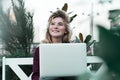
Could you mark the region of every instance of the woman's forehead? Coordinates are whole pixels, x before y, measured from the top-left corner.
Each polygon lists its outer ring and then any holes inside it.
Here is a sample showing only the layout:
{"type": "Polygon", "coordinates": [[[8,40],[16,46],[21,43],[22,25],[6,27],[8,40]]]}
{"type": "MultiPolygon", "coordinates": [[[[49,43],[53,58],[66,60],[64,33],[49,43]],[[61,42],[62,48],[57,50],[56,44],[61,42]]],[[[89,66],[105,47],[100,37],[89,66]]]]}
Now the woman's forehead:
{"type": "Polygon", "coordinates": [[[64,19],[60,17],[55,17],[57,18],[53,18],[52,17],[51,22],[60,22],[64,23],[66,21],[64,19]]]}

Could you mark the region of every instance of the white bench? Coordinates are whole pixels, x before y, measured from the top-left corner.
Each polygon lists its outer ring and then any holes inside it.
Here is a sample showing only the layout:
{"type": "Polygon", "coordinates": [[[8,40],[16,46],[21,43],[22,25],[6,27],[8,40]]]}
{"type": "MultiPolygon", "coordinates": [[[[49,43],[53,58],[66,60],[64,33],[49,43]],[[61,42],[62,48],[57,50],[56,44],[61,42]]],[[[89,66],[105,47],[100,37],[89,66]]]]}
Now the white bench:
{"type": "Polygon", "coordinates": [[[33,58],[7,58],[3,57],[2,60],[2,80],[7,80],[5,79],[6,69],[6,65],[8,65],[15,73],[20,79],[21,80],[31,80],[31,78],[32,72],[30,76],[27,76],[25,73],[18,65],[33,65],[33,58]]]}
{"type": "Polygon", "coordinates": [[[87,63],[94,63],[92,64],[97,63],[102,63],[102,64],[98,70],[94,72],[93,72],[89,70],[91,74],[91,76],[89,80],[101,80],[101,78],[107,74],[108,68],[106,64],[100,57],[94,56],[87,56],[87,63]]]}
{"type": "MultiPolygon", "coordinates": [[[[5,74],[6,68],[5,70],[7,64],[15,73],[20,79],[21,80],[31,80],[31,78],[32,72],[30,76],[27,76],[24,72],[18,65],[33,65],[33,58],[32,57],[28,58],[7,58],[3,57],[2,62],[2,80],[6,80],[5,77],[6,72],[5,74]]],[[[95,56],[87,56],[87,63],[103,63],[103,62],[99,57],[95,56]]],[[[95,76],[92,76],[90,80],[93,80],[93,78],[98,75],[102,75],[105,71],[106,69],[104,63],[103,66],[101,66],[99,70],[94,74],[95,76]]]]}

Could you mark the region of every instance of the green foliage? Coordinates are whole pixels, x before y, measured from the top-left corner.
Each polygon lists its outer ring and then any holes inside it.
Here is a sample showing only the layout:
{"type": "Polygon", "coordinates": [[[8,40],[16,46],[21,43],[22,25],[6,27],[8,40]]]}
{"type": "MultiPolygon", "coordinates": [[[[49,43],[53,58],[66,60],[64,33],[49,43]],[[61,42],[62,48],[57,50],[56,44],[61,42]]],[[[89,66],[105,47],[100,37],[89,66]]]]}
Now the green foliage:
{"type": "MultiPolygon", "coordinates": [[[[120,78],[120,67],[119,69],[120,63],[120,57],[119,59],[120,55],[119,53],[120,47],[120,26],[119,24],[120,20],[120,16],[119,18],[120,10],[118,9],[114,9],[116,10],[110,10],[109,12],[109,16],[108,20],[109,18],[111,22],[111,26],[110,30],[108,30],[104,28],[106,26],[97,25],[99,30],[99,39],[100,39],[95,48],[96,49],[95,54],[96,55],[100,57],[104,60],[107,65],[108,69],[109,72],[105,74],[110,78],[108,79],[103,79],[106,80],[119,80],[120,78]]],[[[105,77],[105,75],[102,76],[105,77]]]]}
{"type": "Polygon", "coordinates": [[[79,40],[80,38],[81,42],[84,42],[83,39],[84,41],[83,34],[81,33],[79,33],[79,40]]]}
{"type": "Polygon", "coordinates": [[[99,0],[99,3],[102,4],[107,3],[105,2],[112,3],[113,0],[99,0]]]}
{"type": "Polygon", "coordinates": [[[87,35],[84,41],[86,43],[88,43],[91,39],[91,35],[87,35]]]}
{"type": "Polygon", "coordinates": [[[112,21],[116,19],[116,17],[118,17],[120,13],[120,9],[116,9],[114,10],[110,10],[109,13],[109,19],[113,20],[112,21]]]}
{"type": "Polygon", "coordinates": [[[62,8],[62,10],[66,11],[67,13],[68,8],[68,4],[66,2],[62,8]]]}
{"type": "Polygon", "coordinates": [[[116,35],[120,37],[120,23],[119,25],[120,21],[120,15],[119,17],[120,12],[120,9],[116,9],[114,10],[110,10],[109,13],[109,18],[111,21],[111,29],[110,30],[116,35]]]}
{"type": "Polygon", "coordinates": [[[85,41],[82,33],[79,33],[79,39],[76,35],[75,38],[76,36],[76,42],[79,43],[79,42],[86,43],[87,47],[87,52],[89,50],[90,46],[96,42],[96,40],[93,40],[91,41],[92,36],[91,35],[87,35],[85,39],[85,41]]]}
{"type": "Polygon", "coordinates": [[[120,74],[120,70],[119,65],[120,67],[120,61],[119,63],[120,59],[120,53],[119,55],[120,46],[120,37],[117,36],[112,32],[111,31],[104,28],[103,27],[103,26],[98,25],[100,34],[100,41],[98,45],[98,50],[97,55],[101,57],[107,64],[110,70],[119,74],[120,74]]]}
{"type": "Polygon", "coordinates": [[[74,21],[73,20],[77,15],[78,14],[74,14],[74,15],[70,17],[70,22],[74,21]]]}
{"type": "MultiPolygon", "coordinates": [[[[68,4],[66,3],[65,3],[62,8],[61,10],[65,11],[66,13],[68,9],[68,4]]],[[[74,15],[70,17],[70,24],[73,20],[77,15],[78,14],[74,14],[74,15]]],[[[72,13],[71,11],[69,14],[72,13]]]]}
{"type": "Polygon", "coordinates": [[[29,11],[28,13],[24,7],[24,3],[23,0],[17,0],[18,4],[19,5],[15,4],[16,0],[14,3],[14,0],[11,0],[13,9],[13,13],[15,13],[11,16],[10,15],[9,9],[7,14],[5,14],[2,10],[2,13],[0,15],[0,26],[2,34],[3,35],[0,35],[5,46],[6,51],[7,51],[13,55],[18,53],[18,51],[20,51],[24,53],[26,57],[27,56],[28,56],[30,52],[31,45],[33,42],[33,36],[34,38],[33,33],[33,13],[32,15],[29,11]],[[12,17],[13,16],[16,18],[14,19],[9,18],[12,17]]]}

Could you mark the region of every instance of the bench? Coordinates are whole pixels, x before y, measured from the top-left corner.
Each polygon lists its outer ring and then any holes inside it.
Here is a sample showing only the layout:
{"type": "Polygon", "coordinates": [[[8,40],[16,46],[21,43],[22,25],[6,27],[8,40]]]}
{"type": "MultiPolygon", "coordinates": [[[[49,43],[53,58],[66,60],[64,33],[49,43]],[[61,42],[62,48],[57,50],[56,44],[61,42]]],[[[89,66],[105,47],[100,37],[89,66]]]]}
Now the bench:
{"type": "MultiPolygon", "coordinates": [[[[31,80],[31,78],[32,72],[30,76],[27,76],[23,70],[18,66],[21,65],[33,65],[33,58],[32,57],[28,58],[9,58],[3,57],[2,60],[2,80],[7,80],[5,79],[6,69],[6,65],[8,65],[15,73],[19,78],[21,80],[31,80]]],[[[99,57],[95,56],[87,56],[87,63],[103,63],[103,59],[102,61],[99,57]]],[[[104,63],[100,68],[99,70],[92,74],[96,75],[95,76],[100,75],[102,75],[106,69],[104,63]]],[[[91,78],[90,80],[92,80],[92,78],[94,78],[94,76],[92,77],[91,78]]],[[[88,67],[89,72],[90,70],[89,69],[91,68],[88,67]]]]}

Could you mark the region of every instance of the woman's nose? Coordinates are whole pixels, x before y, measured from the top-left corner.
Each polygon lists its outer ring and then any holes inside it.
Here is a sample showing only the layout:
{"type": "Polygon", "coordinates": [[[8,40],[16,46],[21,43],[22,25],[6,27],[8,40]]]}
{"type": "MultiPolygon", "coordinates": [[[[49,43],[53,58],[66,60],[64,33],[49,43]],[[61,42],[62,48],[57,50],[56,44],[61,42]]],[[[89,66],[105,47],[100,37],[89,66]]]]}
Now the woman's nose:
{"type": "Polygon", "coordinates": [[[54,25],[54,28],[57,29],[59,27],[56,25],[54,25]]]}

